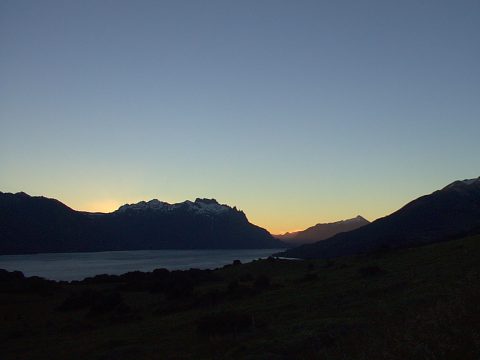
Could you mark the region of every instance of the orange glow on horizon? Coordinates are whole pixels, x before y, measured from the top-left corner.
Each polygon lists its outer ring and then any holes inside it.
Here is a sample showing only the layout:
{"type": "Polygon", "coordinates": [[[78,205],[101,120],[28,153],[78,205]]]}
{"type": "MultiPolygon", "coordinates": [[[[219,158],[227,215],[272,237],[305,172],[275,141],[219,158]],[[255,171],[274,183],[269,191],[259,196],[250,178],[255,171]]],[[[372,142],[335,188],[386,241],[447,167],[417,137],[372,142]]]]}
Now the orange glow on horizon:
{"type": "Polygon", "coordinates": [[[314,225],[314,224],[301,229],[295,228],[297,229],[291,230],[275,230],[277,231],[269,230],[266,226],[265,228],[273,235],[283,235],[287,233],[293,233],[305,230],[307,228],[314,225]]]}
{"type": "MultiPolygon", "coordinates": [[[[79,211],[83,211],[95,213],[108,213],[116,211],[119,207],[130,202],[111,199],[104,199],[77,205],[74,208],[79,211]]],[[[304,230],[309,227],[315,225],[314,223],[307,225],[303,228],[295,227],[292,231],[292,229],[283,230],[282,224],[284,227],[285,223],[280,221],[271,221],[271,223],[267,225],[261,223],[251,219],[249,219],[250,222],[256,225],[264,228],[268,231],[273,235],[282,235],[288,232],[290,233],[304,230]],[[276,223],[281,223],[282,225],[276,227],[276,223]]],[[[131,203],[136,203],[133,200],[131,203]]]]}
{"type": "MultiPolygon", "coordinates": [[[[316,216],[311,214],[315,212],[313,209],[312,213],[307,212],[301,216],[293,216],[289,212],[276,214],[272,219],[270,212],[266,217],[264,212],[260,214],[256,213],[257,207],[250,210],[244,210],[250,223],[261,227],[267,230],[273,235],[282,235],[286,233],[292,233],[304,230],[320,223],[328,223],[347,219],[357,216],[350,213],[343,215],[340,210],[330,214],[319,214],[316,216]]],[[[71,207],[79,211],[106,213],[110,213],[116,211],[121,205],[132,203],[136,203],[142,200],[129,198],[120,200],[109,198],[94,200],[78,199],[76,204],[71,207]]],[[[378,217],[378,214],[363,213],[362,216],[371,221],[378,217]]],[[[63,203],[70,205],[68,201],[63,203]]],[[[169,203],[175,203],[174,200],[169,203]]]]}
{"type": "Polygon", "coordinates": [[[105,200],[100,200],[88,203],[87,203],[78,210],[82,211],[93,212],[108,213],[112,212],[116,210],[122,205],[125,204],[120,201],[111,199],[103,199],[105,200]]]}

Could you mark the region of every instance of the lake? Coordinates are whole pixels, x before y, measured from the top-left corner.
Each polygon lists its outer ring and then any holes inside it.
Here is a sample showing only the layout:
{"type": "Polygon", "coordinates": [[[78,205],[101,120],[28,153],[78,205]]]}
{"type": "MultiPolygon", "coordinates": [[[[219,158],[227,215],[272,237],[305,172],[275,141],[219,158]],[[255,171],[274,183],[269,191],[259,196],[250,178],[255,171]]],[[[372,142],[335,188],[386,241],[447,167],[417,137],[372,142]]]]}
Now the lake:
{"type": "Polygon", "coordinates": [[[27,276],[38,276],[53,280],[79,280],[99,274],[109,274],[116,275],[132,271],[151,271],[157,268],[165,268],[171,270],[181,270],[193,268],[202,269],[212,269],[231,263],[237,259],[244,263],[260,258],[265,258],[283,249],[241,249],[239,250],[157,250],[123,251],[84,253],[52,253],[24,255],[0,255],[0,269],[5,269],[10,271],[17,270],[21,271],[27,276]]]}

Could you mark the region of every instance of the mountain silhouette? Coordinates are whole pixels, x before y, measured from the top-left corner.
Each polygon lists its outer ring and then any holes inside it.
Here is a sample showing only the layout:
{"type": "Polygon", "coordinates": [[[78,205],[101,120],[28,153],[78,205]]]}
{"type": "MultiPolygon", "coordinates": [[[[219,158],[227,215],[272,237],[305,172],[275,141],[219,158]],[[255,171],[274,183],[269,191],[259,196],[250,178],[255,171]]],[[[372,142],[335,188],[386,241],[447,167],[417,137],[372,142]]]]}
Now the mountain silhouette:
{"type": "Polygon", "coordinates": [[[329,238],[339,233],[351,231],[370,223],[370,222],[361,216],[357,216],[357,217],[330,223],[320,223],[301,231],[286,233],[282,235],[274,235],[274,237],[290,245],[299,245],[312,243],[329,238]]]}
{"type": "Polygon", "coordinates": [[[170,204],[157,200],[122,206],[116,211],[106,214],[75,211],[57,200],[43,197],[33,197],[23,193],[0,193],[0,254],[15,254],[49,252],[79,252],[123,250],[170,249],[216,249],[281,248],[285,245],[271,236],[267,230],[250,223],[243,212],[229,206],[220,204],[214,199],[198,199],[175,204],[170,204]]]}
{"type": "Polygon", "coordinates": [[[328,239],[288,250],[280,254],[281,256],[303,258],[328,258],[369,253],[391,249],[415,246],[446,240],[459,236],[480,233],[480,178],[467,180],[456,181],[442,189],[416,199],[390,215],[379,219],[358,229],[348,232],[338,234],[328,239]]]}

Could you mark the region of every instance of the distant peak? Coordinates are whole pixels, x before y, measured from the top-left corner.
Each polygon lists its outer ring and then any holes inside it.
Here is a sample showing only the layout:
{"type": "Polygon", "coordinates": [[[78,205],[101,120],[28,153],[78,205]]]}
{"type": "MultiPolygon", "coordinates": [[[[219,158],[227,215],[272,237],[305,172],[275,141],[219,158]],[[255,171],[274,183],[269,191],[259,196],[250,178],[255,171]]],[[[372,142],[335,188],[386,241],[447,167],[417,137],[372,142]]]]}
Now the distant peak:
{"type": "Polygon", "coordinates": [[[131,204],[126,204],[119,207],[118,212],[123,212],[127,210],[148,210],[146,209],[154,210],[158,210],[163,209],[169,206],[170,206],[170,204],[165,202],[160,201],[157,199],[153,199],[147,202],[145,201],[141,201],[137,203],[131,204]]]}
{"type": "Polygon", "coordinates": [[[318,226],[322,226],[326,225],[350,223],[355,222],[369,223],[369,221],[360,215],[355,216],[357,217],[341,220],[335,222],[327,223],[320,223],[316,225],[318,226]]]}
{"type": "Polygon", "coordinates": [[[219,204],[216,199],[198,198],[195,201],[195,203],[199,204],[200,203],[210,205],[219,205],[219,204]]]}
{"type": "Polygon", "coordinates": [[[195,213],[202,214],[219,214],[227,211],[231,209],[229,206],[219,204],[216,199],[198,198],[193,202],[189,200],[179,203],[172,204],[154,199],[147,202],[143,201],[133,204],[125,204],[116,211],[120,213],[128,211],[141,211],[150,210],[163,212],[174,211],[180,209],[186,209],[195,213]]]}
{"type": "Polygon", "coordinates": [[[22,191],[23,192],[19,192],[15,194],[15,195],[23,197],[29,197],[27,198],[32,197],[26,193],[22,191]]]}

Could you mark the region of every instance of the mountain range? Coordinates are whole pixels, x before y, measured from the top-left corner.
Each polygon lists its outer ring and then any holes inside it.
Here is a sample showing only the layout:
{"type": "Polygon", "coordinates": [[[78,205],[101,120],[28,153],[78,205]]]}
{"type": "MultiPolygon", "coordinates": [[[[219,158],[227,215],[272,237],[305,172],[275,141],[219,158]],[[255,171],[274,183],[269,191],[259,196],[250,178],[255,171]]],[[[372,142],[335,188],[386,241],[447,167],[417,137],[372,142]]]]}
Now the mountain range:
{"type": "Polygon", "coordinates": [[[279,255],[287,257],[302,258],[328,258],[369,253],[398,248],[417,246],[450,239],[466,235],[480,234],[480,178],[453,182],[442,189],[414,200],[390,215],[376,220],[369,224],[352,231],[341,233],[319,242],[305,245],[285,251],[279,255]]]}
{"type": "Polygon", "coordinates": [[[76,211],[57,200],[43,197],[34,197],[24,193],[0,193],[0,254],[12,254],[60,252],[79,252],[125,250],[170,249],[199,249],[282,248],[286,245],[273,238],[268,231],[249,222],[244,212],[220,203],[213,199],[199,199],[172,204],[155,200],[124,205],[112,213],[92,213],[76,211]]]}
{"type": "Polygon", "coordinates": [[[466,235],[480,234],[480,178],[454,182],[437,191],[414,200],[392,214],[369,223],[362,216],[329,224],[318,224],[303,231],[276,236],[286,242],[275,239],[268,231],[249,222],[244,212],[211,199],[199,199],[172,204],[156,200],[124,205],[112,213],[92,213],[77,211],[54,199],[30,196],[24,193],[0,193],[0,254],[20,254],[31,253],[166,249],[229,249],[284,248],[302,242],[306,244],[277,254],[284,257],[307,258],[326,258],[362,254],[427,244],[466,235]]]}
{"type": "Polygon", "coordinates": [[[293,246],[312,243],[329,238],[339,233],[351,231],[361,227],[370,223],[370,222],[361,216],[353,218],[330,223],[320,223],[301,231],[294,232],[290,232],[280,235],[274,235],[274,237],[284,242],[293,246]]]}

